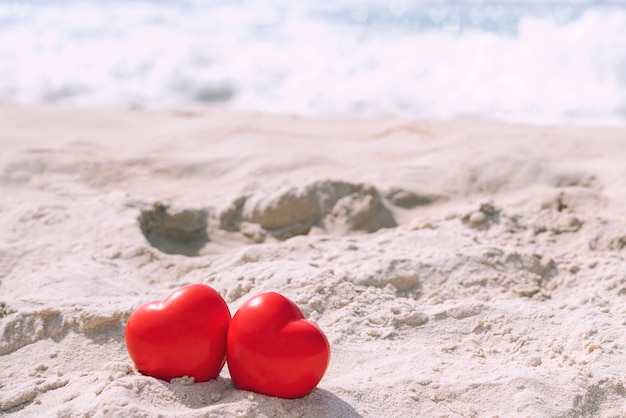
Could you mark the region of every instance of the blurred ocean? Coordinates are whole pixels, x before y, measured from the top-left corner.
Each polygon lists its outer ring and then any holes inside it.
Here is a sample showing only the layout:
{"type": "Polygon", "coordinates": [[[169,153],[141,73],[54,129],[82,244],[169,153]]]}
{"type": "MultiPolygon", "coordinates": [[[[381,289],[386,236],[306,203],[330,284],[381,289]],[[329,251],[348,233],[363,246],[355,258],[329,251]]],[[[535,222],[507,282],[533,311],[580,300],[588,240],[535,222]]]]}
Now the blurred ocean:
{"type": "Polygon", "coordinates": [[[42,1],[18,2],[0,0],[0,100],[27,102],[61,102],[82,105],[100,105],[157,107],[193,103],[222,103],[233,108],[308,114],[397,114],[418,117],[442,117],[475,116],[534,123],[626,124],[626,0],[603,1],[507,0],[478,1],[378,0],[278,0],[42,1]]]}

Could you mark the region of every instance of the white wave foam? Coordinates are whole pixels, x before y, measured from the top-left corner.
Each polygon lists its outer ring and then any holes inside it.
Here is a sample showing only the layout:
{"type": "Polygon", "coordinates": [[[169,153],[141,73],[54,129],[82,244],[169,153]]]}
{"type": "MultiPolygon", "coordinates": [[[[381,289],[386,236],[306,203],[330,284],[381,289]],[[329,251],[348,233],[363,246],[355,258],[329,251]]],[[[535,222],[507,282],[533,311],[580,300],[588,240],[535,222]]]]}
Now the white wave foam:
{"type": "Polygon", "coordinates": [[[26,102],[57,101],[85,104],[165,106],[193,102],[225,102],[236,108],[312,114],[391,113],[422,117],[480,116],[537,123],[569,122],[626,123],[626,9],[588,9],[560,22],[557,15],[522,15],[512,25],[505,9],[491,20],[502,30],[492,31],[479,19],[480,9],[468,8],[481,2],[465,2],[465,12],[447,13],[439,23],[432,20],[427,7],[420,13],[401,4],[380,20],[370,8],[362,21],[355,21],[354,6],[338,8],[328,3],[317,8],[283,3],[273,9],[263,8],[259,1],[217,5],[200,0],[176,6],[168,3],[71,3],[30,6],[20,3],[0,6],[0,97],[26,102]],[[316,13],[325,7],[337,13],[316,13]]]}

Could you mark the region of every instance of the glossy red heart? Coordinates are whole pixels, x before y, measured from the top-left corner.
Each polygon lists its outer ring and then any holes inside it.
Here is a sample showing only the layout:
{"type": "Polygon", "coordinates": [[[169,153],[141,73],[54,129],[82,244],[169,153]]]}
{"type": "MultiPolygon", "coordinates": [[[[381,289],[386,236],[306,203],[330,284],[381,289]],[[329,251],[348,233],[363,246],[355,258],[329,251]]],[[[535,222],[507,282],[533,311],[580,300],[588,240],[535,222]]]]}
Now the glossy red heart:
{"type": "Polygon", "coordinates": [[[175,377],[193,376],[196,382],[208,381],[217,377],[225,363],[226,338],[230,320],[230,312],[223,298],[211,287],[201,284],[193,284],[178,289],[162,301],[156,301],[144,304],[132,313],[128,320],[125,332],[126,345],[130,356],[139,371],[147,375],[168,381],[175,377]]]}
{"type": "Polygon", "coordinates": [[[227,338],[227,361],[232,380],[236,388],[283,398],[297,398],[307,395],[316,387],[326,371],[330,357],[330,346],[324,333],[315,325],[307,320],[295,303],[280,294],[269,292],[254,297],[244,303],[235,314],[230,325],[227,338]]]}

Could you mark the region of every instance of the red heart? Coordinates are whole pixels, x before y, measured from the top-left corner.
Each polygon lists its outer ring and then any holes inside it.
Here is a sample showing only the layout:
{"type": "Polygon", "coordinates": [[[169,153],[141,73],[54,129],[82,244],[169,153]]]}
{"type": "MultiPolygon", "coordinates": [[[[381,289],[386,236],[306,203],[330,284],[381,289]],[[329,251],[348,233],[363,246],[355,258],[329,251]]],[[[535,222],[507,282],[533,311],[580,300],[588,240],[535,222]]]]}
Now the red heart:
{"type": "Polygon", "coordinates": [[[324,375],[330,359],[330,346],[323,332],[315,325],[307,320],[295,303],[280,294],[269,292],[254,297],[244,303],[236,313],[231,322],[227,337],[227,361],[232,380],[236,388],[283,398],[298,398],[306,395],[314,389],[324,375]]]}
{"type": "Polygon", "coordinates": [[[163,300],[144,304],[130,315],[125,332],[126,344],[130,356],[139,371],[147,375],[168,381],[175,377],[190,376],[194,377],[196,382],[207,381],[216,378],[225,364],[225,344],[230,318],[230,312],[225,302],[219,294],[209,286],[201,284],[192,284],[179,289],[163,300]]]}

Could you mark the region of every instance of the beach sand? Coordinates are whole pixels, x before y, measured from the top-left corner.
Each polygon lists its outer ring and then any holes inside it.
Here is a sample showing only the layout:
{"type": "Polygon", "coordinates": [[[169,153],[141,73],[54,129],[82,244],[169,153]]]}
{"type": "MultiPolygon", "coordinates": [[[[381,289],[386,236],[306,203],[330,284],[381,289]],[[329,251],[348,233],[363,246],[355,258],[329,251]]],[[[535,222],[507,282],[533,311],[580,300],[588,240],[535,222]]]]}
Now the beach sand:
{"type": "Polygon", "coordinates": [[[208,108],[165,110],[82,109],[1,104],[0,115],[0,415],[31,416],[401,417],[626,416],[626,262],[626,128],[534,127],[475,120],[414,121],[385,116],[366,118],[311,118],[231,112],[208,108]],[[127,355],[123,337],[126,318],[142,303],[164,297],[188,283],[207,283],[223,295],[232,313],[251,296],[271,289],[289,297],[326,333],[332,348],[330,367],[317,389],[303,399],[283,400],[234,389],[226,367],[215,381],[193,384],[184,379],[169,383],[139,374],[127,355]]]}

